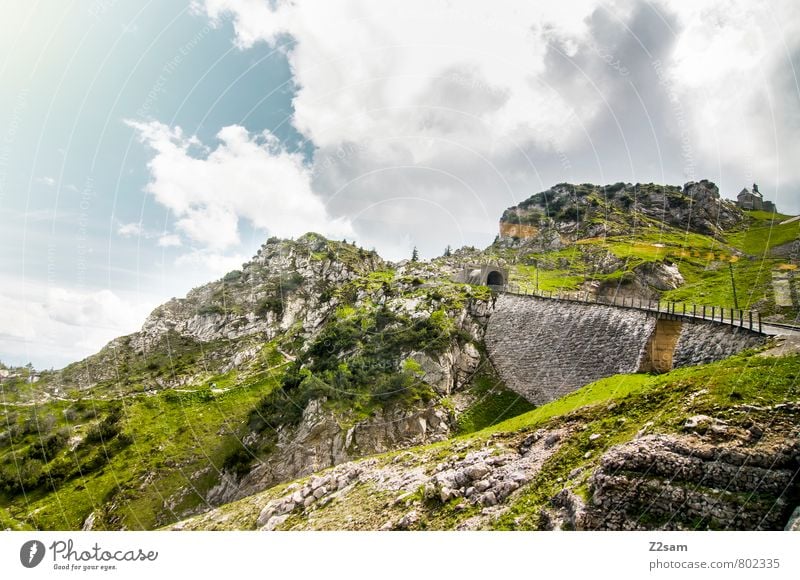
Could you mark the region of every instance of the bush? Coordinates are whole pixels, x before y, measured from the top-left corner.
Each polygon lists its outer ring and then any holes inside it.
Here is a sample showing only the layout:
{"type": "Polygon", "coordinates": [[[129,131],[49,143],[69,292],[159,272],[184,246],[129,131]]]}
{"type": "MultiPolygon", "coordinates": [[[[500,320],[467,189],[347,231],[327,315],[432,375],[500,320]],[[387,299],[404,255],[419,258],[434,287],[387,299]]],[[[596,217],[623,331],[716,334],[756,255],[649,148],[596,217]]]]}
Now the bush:
{"type": "Polygon", "coordinates": [[[120,406],[116,405],[110,408],[109,413],[104,419],[97,424],[92,426],[87,433],[85,440],[86,443],[108,442],[120,433],[121,429],[118,423],[122,416],[122,410],[120,406]]]}
{"type": "Polygon", "coordinates": [[[12,463],[7,463],[0,467],[0,489],[9,494],[14,495],[21,492],[33,490],[40,485],[42,478],[42,462],[37,459],[29,458],[16,464],[12,463]]]}
{"type": "Polygon", "coordinates": [[[249,450],[243,446],[239,446],[233,450],[230,454],[225,457],[222,466],[223,470],[233,474],[237,477],[241,477],[249,472],[253,456],[249,450]]]}
{"type": "Polygon", "coordinates": [[[225,310],[220,305],[216,304],[210,304],[201,306],[198,310],[198,315],[204,316],[209,315],[221,315],[225,313],[225,310]]]}
{"type": "Polygon", "coordinates": [[[37,443],[32,446],[29,452],[29,456],[46,463],[52,460],[59,451],[65,447],[68,439],[68,432],[63,429],[56,433],[40,439],[37,443]]]}
{"type": "Polygon", "coordinates": [[[256,307],[255,314],[261,318],[266,318],[269,313],[273,313],[277,316],[281,316],[283,312],[284,304],[283,300],[281,296],[270,296],[260,300],[256,307]]]}
{"type": "Polygon", "coordinates": [[[242,277],[242,271],[238,270],[233,270],[225,275],[222,280],[226,283],[231,283],[238,282],[242,277]]]}

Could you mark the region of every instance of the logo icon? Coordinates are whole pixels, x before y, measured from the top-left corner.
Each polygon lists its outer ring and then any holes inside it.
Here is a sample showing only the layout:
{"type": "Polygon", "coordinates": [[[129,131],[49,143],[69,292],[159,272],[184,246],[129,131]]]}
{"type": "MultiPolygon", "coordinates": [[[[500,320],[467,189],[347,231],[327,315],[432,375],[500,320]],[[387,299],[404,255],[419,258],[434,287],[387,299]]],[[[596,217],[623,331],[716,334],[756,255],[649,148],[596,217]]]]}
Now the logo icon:
{"type": "Polygon", "coordinates": [[[45,547],[43,543],[37,540],[30,540],[23,544],[20,550],[20,560],[23,566],[27,568],[33,568],[39,565],[45,556],[45,547]]]}

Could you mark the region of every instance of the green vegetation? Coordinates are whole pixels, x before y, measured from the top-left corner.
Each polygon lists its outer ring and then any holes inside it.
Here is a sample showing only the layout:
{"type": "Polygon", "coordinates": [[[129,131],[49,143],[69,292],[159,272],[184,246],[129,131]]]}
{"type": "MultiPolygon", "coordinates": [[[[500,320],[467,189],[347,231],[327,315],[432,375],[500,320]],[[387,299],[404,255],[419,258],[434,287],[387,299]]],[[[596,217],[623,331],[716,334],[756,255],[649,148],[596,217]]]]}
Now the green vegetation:
{"type": "MultiPolygon", "coordinates": [[[[4,407],[0,438],[0,528],[75,529],[93,512],[96,529],[148,529],[169,524],[202,507],[207,491],[220,482],[221,471],[240,477],[275,450],[279,430],[298,424],[311,401],[317,401],[346,428],[387,409],[435,402],[453,411],[457,398],[443,397],[425,380],[426,357],[436,358],[474,339],[458,325],[470,301],[496,298],[488,287],[453,283],[448,278],[459,260],[502,260],[509,266],[511,281],[525,291],[585,290],[589,283],[611,285],[641,281],[656,262],[676,264],[685,282],[680,288],[661,292],[662,300],[732,307],[731,264],[741,307],[789,317],[795,310],[775,308],[771,274],[785,265],[770,250],[799,238],[800,222],[783,225],[763,212],[749,212],[742,230],[715,237],[680,231],[633,210],[636,228],[614,228],[631,222],[621,210],[651,185],[575,186],[570,197],[529,201],[525,220],[534,225],[550,218],[578,223],[574,228],[595,227],[605,211],[615,226],[597,237],[580,239],[581,229],[554,251],[534,251],[525,245],[497,244],[485,251],[459,249],[429,263],[419,261],[395,270],[371,252],[310,233],[297,242],[269,242],[259,256],[277,255],[289,265],[284,272],[270,271],[262,261],[248,264],[182,300],[163,305],[164,312],[204,316],[224,315],[231,326],[285,318],[284,306],[291,298],[312,296],[334,307],[321,313],[319,326],[304,329],[300,320],[269,343],[274,329],[240,338],[202,342],[168,330],[156,344],[141,345],[128,336],[117,339],[97,354],[58,373],[18,369],[0,384],[4,407]],[[328,269],[327,261],[345,263],[352,271],[336,284],[299,273],[295,265],[300,252],[314,268],[328,269]],[[232,371],[231,359],[247,348],[258,354],[232,371]]],[[[734,425],[743,420],[734,407],[745,403],[761,407],[796,398],[800,356],[771,359],[742,355],[711,365],[677,370],[663,375],[619,375],[599,381],[536,409],[504,386],[485,365],[469,382],[464,398],[472,403],[457,417],[456,438],[415,450],[437,459],[485,446],[494,436],[511,439],[538,428],[569,429],[566,440],[495,526],[505,529],[537,528],[541,511],[568,481],[580,495],[588,492],[586,477],[608,447],[631,439],[639,430],[678,433],[688,414],[711,414],[734,425]]],[[[469,505],[426,503],[421,528],[449,527],[481,511],[469,505]]],[[[383,491],[362,485],[353,497],[364,497],[358,520],[376,525],[381,507],[393,500],[383,491]]],[[[690,203],[677,188],[660,188],[672,207],[690,203]]],[[[335,528],[343,519],[322,514],[317,525],[335,528]]],[[[303,526],[302,516],[293,514],[285,526],[303,526]]],[[[380,461],[395,460],[397,453],[379,457],[380,461]]]]}
{"type": "Polygon", "coordinates": [[[220,470],[245,449],[238,436],[247,416],[247,410],[280,382],[281,369],[239,378],[233,373],[213,377],[207,382],[183,391],[166,391],[156,396],[136,395],[117,401],[90,399],[52,402],[6,414],[6,420],[13,424],[12,435],[0,444],[0,500],[4,507],[0,519],[14,523],[9,527],[33,527],[39,529],[79,529],[89,513],[95,512],[95,529],[150,529],[177,519],[180,514],[203,502],[202,495],[218,481],[220,470]],[[163,505],[170,498],[171,510],[163,505]]]}
{"type": "Polygon", "coordinates": [[[505,388],[493,374],[482,374],[473,379],[470,392],[477,400],[459,416],[456,431],[459,435],[463,435],[479,431],[508,419],[532,410],[534,406],[519,395],[505,388]]]}
{"type": "Polygon", "coordinates": [[[565,415],[580,408],[592,405],[596,405],[643,391],[658,377],[645,374],[617,375],[599,380],[557,400],[537,408],[529,412],[510,419],[492,427],[491,432],[509,432],[531,427],[541,424],[554,417],[565,415]]]}
{"type": "MultiPolygon", "coordinates": [[[[538,474],[514,495],[497,519],[486,518],[485,525],[495,530],[540,529],[542,511],[552,507],[552,498],[566,486],[587,501],[590,493],[589,477],[605,452],[614,446],[629,441],[639,433],[685,433],[684,425],[689,417],[706,414],[724,421],[728,428],[742,431],[755,423],[783,429],[797,430],[790,414],[779,418],[771,406],[796,400],[800,392],[800,355],[777,358],[756,356],[750,351],[713,364],[679,369],[662,375],[615,375],[590,384],[563,398],[483,430],[438,443],[380,455],[371,459],[376,469],[412,469],[422,467],[428,473],[443,462],[488,447],[516,446],[528,435],[539,429],[563,433],[558,449],[544,463],[538,474]]],[[[395,521],[413,509],[419,517],[414,529],[453,529],[480,514],[480,508],[458,498],[443,503],[436,499],[426,500],[421,490],[396,497],[367,483],[360,483],[345,495],[313,509],[307,517],[301,509],[294,512],[281,529],[377,529],[387,521],[395,521]]],[[[280,497],[285,491],[283,486],[223,507],[213,519],[203,516],[188,527],[236,529],[255,527],[255,515],[269,499],[280,497]]],[[[722,490],[707,490],[696,482],[685,482],[676,477],[672,485],[682,485],[730,500],[736,495],[722,490]]],[[[715,528],[719,521],[683,522],[697,529],[715,528]]],[[[740,498],[743,503],[767,501],[767,510],[775,498],[749,496],[740,498]]],[[[661,523],[654,519],[651,523],[656,528],[661,523]]]]}
{"type": "Polygon", "coordinates": [[[653,432],[675,433],[681,431],[687,418],[695,415],[706,414],[725,421],[728,425],[749,424],[758,419],[770,420],[767,411],[762,418],[755,412],[744,415],[736,409],[745,403],[761,407],[795,400],[800,390],[796,380],[800,367],[800,356],[777,358],[751,356],[745,353],[714,364],[679,369],[663,375],[633,379],[614,377],[589,385],[558,401],[494,427],[492,431],[509,431],[544,426],[552,428],[570,421],[580,421],[585,427],[565,441],[561,448],[544,464],[543,469],[495,525],[501,529],[538,529],[541,510],[549,504],[551,498],[570,481],[570,473],[580,472],[574,481],[579,489],[585,485],[585,478],[597,462],[601,454],[612,446],[629,440],[644,427],[653,432]],[[589,437],[596,433],[602,435],[594,441],[589,437]],[[587,402],[583,405],[578,404],[581,399],[587,402]]]}
{"type": "Polygon", "coordinates": [[[748,254],[755,256],[765,256],[770,249],[795,241],[800,239],[800,220],[780,226],[780,222],[788,216],[774,216],[765,212],[747,212],[750,220],[749,227],[742,231],[729,235],[728,240],[730,244],[748,254]]]}
{"type": "Polygon", "coordinates": [[[252,430],[260,431],[298,423],[309,401],[316,399],[326,399],[328,407],[359,418],[367,417],[376,409],[390,402],[430,401],[435,393],[420,379],[421,371],[410,365],[401,366],[402,354],[420,350],[434,355],[447,347],[456,334],[452,323],[443,310],[434,311],[430,316],[414,320],[383,307],[356,309],[351,306],[342,306],[306,350],[288,368],[279,388],[264,397],[249,419],[252,430]]]}

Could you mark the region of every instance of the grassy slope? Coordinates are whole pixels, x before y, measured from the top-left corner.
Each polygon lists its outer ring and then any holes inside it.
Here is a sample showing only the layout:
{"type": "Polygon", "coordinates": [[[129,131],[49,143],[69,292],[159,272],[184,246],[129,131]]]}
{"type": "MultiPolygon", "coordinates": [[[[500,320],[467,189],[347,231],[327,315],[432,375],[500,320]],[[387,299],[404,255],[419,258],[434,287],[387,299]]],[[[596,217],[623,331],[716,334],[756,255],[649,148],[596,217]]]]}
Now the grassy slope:
{"type": "MultiPolygon", "coordinates": [[[[22,382],[3,396],[10,405],[4,418],[11,418],[8,431],[22,431],[9,439],[0,431],[0,515],[4,528],[25,525],[41,529],[78,529],[89,514],[95,513],[95,529],[148,529],[176,520],[201,505],[205,493],[218,482],[220,469],[244,468],[266,449],[247,450],[240,440],[271,396],[278,396],[293,365],[280,354],[279,349],[294,350],[289,334],[264,347],[257,361],[244,371],[217,375],[203,371],[205,356],[192,350],[196,343],[173,341],[169,357],[160,351],[139,360],[120,379],[106,381],[87,390],[69,392],[64,400],[41,401],[40,387],[22,382]],[[156,391],[144,390],[153,373],[174,374],[177,370],[194,378],[184,387],[156,391]],[[86,442],[86,436],[116,412],[119,416],[105,440],[86,442]],[[64,438],[45,459],[33,456],[36,447],[61,432],[64,438]],[[8,488],[17,481],[23,482],[15,489],[8,488]],[[28,415],[38,417],[35,427],[28,415]]],[[[368,397],[379,385],[370,379],[393,375],[388,365],[363,365],[353,353],[374,345],[370,352],[391,362],[410,350],[436,346],[429,341],[456,333],[445,312],[462,309],[470,298],[490,299],[489,289],[446,282],[425,286],[415,284],[393,285],[394,271],[374,272],[338,287],[337,292],[349,295],[382,291],[437,304],[432,316],[416,319],[398,318],[399,326],[386,336],[373,329],[381,310],[372,303],[356,307],[348,300],[330,317],[320,341],[331,340],[324,350],[315,349],[315,363],[354,376],[355,383],[339,392],[326,392],[329,408],[341,410],[351,420],[367,417],[377,404],[368,397]],[[354,393],[370,399],[352,401],[354,393]],[[365,382],[363,394],[355,389],[365,382]]],[[[473,431],[532,408],[524,401],[495,382],[473,384],[475,400],[459,426],[461,432],[473,431]]],[[[304,402],[293,392],[286,401],[293,410],[302,410],[304,402]]],[[[420,384],[419,388],[390,392],[394,400],[413,393],[428,386],[420,384]]],[[[219,341],[226,352],[237,345],[219,341]]],[[[264,429],[287,421],[267,421],[264,429]]],[[[337,378],[318,373],[332,385],[337,378]]]]}
{"type": "Polygon", "coordinates": [[[702,234],[678,231],[668,227],[644,226],[634,235],[584,239],[555,252],[531,253],[527,252],[495,250],[496,256],[512,261],[511,281],[524,290],[534,290],[538,275],[538,289],[545,291],[572,290],[589,280],[610,281],[619,280],[625,273],[646,262],[668,260],[677,264],[686,283],[680,288],[662,293],[663,300],[731,308],[735,305],[728,264],[732,264],[739,309],[759,309],[764,314],[781,314],[792,319],[796,314],[793,309],[777,309],[772,296],[772,272],[778,269],[786,260],[770,256],[770,250],[795,240],[800,236],[800,222],[778,225],[789,216],[767,214],[763,212],[746,212],[749,224],[741,231],[729,234],[724,242],[702,234]],[[601,250],[609,252],[622,261],[622,267],[612,273],[600,274],[592,267],[591,254],[601,250]]]}
{"type": "MultiPolygon", "coordinates": [[[[643,430],[649,433],[681,433],[687,417],[705,413],[735,426],[757,423],[767,429],[797,429],[768,409],[757,409],[799,399],[800,354],[775,359],[745,353],[717,363],[680,369],[661,375],[618,375],[600,380],[556,401],[478,432],[434,444],[374,457],[375,468],[403,464],[428,470],[451,456],[463,457],[467,452],[506,440],[519,441],[521,437],[538,429],[571,428],[571,433],[533,481],[512,498],[506,511],[489,525],[497,529],[538,529],[541,510],[550,506],[550,499],[567,485],[586,498],[588,494],[587,480],[603,453],[614,445],[628,441],[643,430]],[[740,410],[744,404],[750,406],[745,414],[740,410]]],[[[408,498],[398,499],[362,484],[349,496],[312,511],[308,518],[301,513],[294,513],[281,529],[375,529],[388,519],[400,517],[408,511],[408,498]]],[[[217,517],[189,521],[188,529],[251,529],[261,508],[270,499],[281,496],[286,485],[281,486],[219,508],[217,517]]],[[[420,527],[424,529],[451,529],[479,512],[471,508],[458,507],[459,499],[444,504],[428,503],[414,507],[421,517],[420,527]]]]}
{"type": "MultiPolygon", "coordinates": [[[[176,519],[178,514],[201,504],[200,494],[175,495],[171,513],[162,508],[162,502],[188,486],[202,494],[216,482],[219,470],[227,457],[243,446],[237,437],[250,409],[278,383],[282,371],[280,365],[238,381],[235,373],[214,377],[202,384],[187,387],[186,391],[165,391],[154,396],[138,395],[122,399],[121,429],[130,442],[121,451],[115,443],[119,437],[91,446],[61,449],[44,467],[40,485],[24,494],[1,496],[6,516],[21,524],[41,529],[78,529],[89,514],[96,511],[96,529],[110,528],[149,529],[176,519]],[[47,474],[55,465],[69,465],[71,476],[62,482],[53,482],[47,474]],[[99,508],[111,500],[118,508],[106,514],[99,508]]],[[[67,422],[62,411],[74,405],[72,401],[56,401],[39,406],[37,413],[61,418],[51,429],[67,429],[70,436],[85,436],[94,421],[78,418],[67,422]]],[[[42,437],[32,433],[17,444],[0,450],[2,461],[13,465],[12,454],[23,454],[42,437]]],[[[80,405],[92,409],[92,415],[103,416],[114,402],[98,399],[84,399],[80,405]]],[[[275,362],[274,354],[266,358],[275,362]]]]}

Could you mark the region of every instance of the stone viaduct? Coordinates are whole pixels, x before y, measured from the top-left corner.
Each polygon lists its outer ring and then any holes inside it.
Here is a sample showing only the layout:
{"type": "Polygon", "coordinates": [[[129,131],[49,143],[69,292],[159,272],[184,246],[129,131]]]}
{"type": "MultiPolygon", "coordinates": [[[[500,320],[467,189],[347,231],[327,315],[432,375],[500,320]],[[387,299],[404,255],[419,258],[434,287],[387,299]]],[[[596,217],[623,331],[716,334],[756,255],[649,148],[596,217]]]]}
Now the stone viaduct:
{"type": "Polygon", "coordinates": [[[693,316],[580,301],[558,300],[543,297],[500,293],[486,330],[485,341],[490,358],[507,386],[535,404],[544,404],[598,379],[620,373],[647,372],[664,372],[673,368],[716,361],[761,344],[766,340],[765,334],[744,327],[698,319],[693,316]]]}

